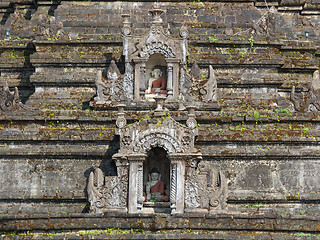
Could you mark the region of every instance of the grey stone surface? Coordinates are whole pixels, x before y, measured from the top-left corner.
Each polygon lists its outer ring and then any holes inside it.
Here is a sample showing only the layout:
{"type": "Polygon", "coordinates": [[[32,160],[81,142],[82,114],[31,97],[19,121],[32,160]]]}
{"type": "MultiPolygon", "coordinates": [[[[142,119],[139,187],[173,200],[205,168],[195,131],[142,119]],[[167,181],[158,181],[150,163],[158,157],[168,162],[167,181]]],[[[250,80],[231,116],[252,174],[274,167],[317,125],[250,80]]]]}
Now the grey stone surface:
{"type": "MultiPolygon", "coordinates": [[[[228,212],[248,213],[246,218],[224,219],[222,215],[205,215],[205,211],[187,212],[199,216],[187,222],[182,219],[166,222],[157,222],[155,226],[160,229],[167,225],[171,228],[184,227],[214,226],[236,228],[243,233],[211,234],[212,239],[242,239],[248,236],[243,231],[254,224],[250,215],[277,214],[277,222],[270,217],[257,224],[251,239],[314,239],[319,236],[308,235],[312,225],[301,220],[307,216],[319,216],[319,120],[318,97],[319,79],[317,71],[319,67],[319,7],[316,2],[292,1],[268,2],[268,8],[263,1],[236,1],[230,2],[200,2],[160,1],[160,6],[166,11],[162,14],[165,45],[177,39],[184,45],[173,46],[173,50],[182,49],[179,71],[173,72],[174,78],[181,82],[176,85],[176,96],[180,102],[163,104],[162,108],[176,121],[189,127],[196,126],[197,136],[193,146],[203,157],[202,163],[208,164],[208,175],[224,176],[228,186],[228,212]],[[188,71],[195,60],[199,66],[197,78],[188,77],[188,71]],[[188,101],[199,101],[195,113],[187,113],[188,101]],[[207,98],[207,88],[216,92],[214,102],[207,98]],[[190,99],[184,95],[192,88],[196,89],[190,99]],[[288,226],[291,214],[295,215],[295,222],[288,226]],[[289,234],[273,233],[282,230],[294,231],[289,234]],[[268,234],[258,233],[265,226],[268,234]],[[306,30],[310,31],[308,42],[305,35],[306,30]]],[[[4,37],[6,28],[11,27],[11,40],[0,40],[0,86],[7,81],[8,86],[1,96],[0,131],[0,182],[1,216],[13,213],[20,215],[26,213],[78,213],[87,210],[87,183],[91,170],[99,167],[105,175],[104,179],[117,179],[119,175],[111,157],[118,151],[120,141],[117,135],[121,127],[150,118],[156,103],[133,102],[133,93],[137,84],[133,82],[137,70],[128,57],[129,45],[135,50],[131,36],[137,37],[136,42],[149,31],[152,19],[147,13],[155,3],[144,1],[137,2],[75,1],[37,1],[37,6],[30,0],[9,1],[0,2],[0,36],[4,37]],[[104,105],[92,111],[89,105],[96,95],[95,82],[97,71],[106,72],[113,59],[123,78],[119,78],[127,98],[122,98],[125,110],[116,112],[117,104],[108,109],[104,105]],[[128,21],[124,23],[121,14],[130,14],[128,21]],[[3,98],[4,92],[8,93],[7,98],[3,98]]],[[[206,176],[197,168],[188,166],[185,173],[194,170],[195,178],[207,181],[214,178],[206,176]]],[[[101,227],[113,227],[128,226],[120,222],[104,223],[101,227]]],[[[191,190],[198,182],[187,178],[181,178],[191,190]]],[[[183,233],[182,238],[208,238],[209,236],[183,233]]],[[[155,227],[150,219],[143,219],[144,228],[155,227]]],[[[93,226],[98,219],[89,220],[91,215],[82,218],[93,226]]],[[[59,219],[51,227],[57,229],[64,220],[59,219]]],[[[152,53],[138,48],[137,53],[152,53]]],[[[176,238],[177,234],[173,233],[168,238],[176,238]]],[[[195,204],[189,196],[189,205],[195,204]]],[[[164,235],[150,236],[158,239],[164,235]]],[[[130,219],[131,223],[136,223],[137,219],[130,219]]],[[[32,227],[40,222],[34,221],[32,227]]]]}

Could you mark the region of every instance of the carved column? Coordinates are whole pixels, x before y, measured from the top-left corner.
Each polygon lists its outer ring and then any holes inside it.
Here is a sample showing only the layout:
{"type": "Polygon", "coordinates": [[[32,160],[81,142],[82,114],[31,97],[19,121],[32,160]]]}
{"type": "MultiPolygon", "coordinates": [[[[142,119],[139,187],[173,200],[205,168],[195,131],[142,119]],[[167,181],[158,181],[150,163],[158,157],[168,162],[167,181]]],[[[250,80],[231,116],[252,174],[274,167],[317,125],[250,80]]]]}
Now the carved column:
{"type": "Polygon", "coordinates": [[[113,159],[116,165],[117,169],[117,175],[118,179],[117,186],[114,190],[117,194],[112,197],[118,201],[119,201],[119,205],[118,206],[122,208],[126,208],[127,204],[127,197],[128,187],[127,189],[128,181],[129,165],[127,157],[123,155],[119,154],[114,154],[113,159]]]}
{"type": "Polygon", "coordinates": [[[123,22],[123,26],[122,30],[123,38],[123,54],[125,57],[125,73],[123,79],[123,86],[126,96],[129,100],[133,100],[133,87],[132,70],[132,66],[130,65],[129,52],[129,43],[132,38],[131,36],[131,32],[130,21],[129,22],[130,15],[126,14],[122,14],[123,22]]]}
{"type": "Polygon", "coordinates": [[[173,99],[176,100],[178,99],[179,93],[179,63],[175,62],[174,64],[173,62],[173,99]]]}
{"type": "Polygon", "coordinates": [[[135,72],[135,76],[134,80],[135,78],[134,93],[134,100],[138,101],[140,98],[140,71],[141,63],[135,62],[135,69],[134,74],[135,72]]]}
{"type": "Polygon", "coordinates": [[[167,68],[167,77],[168,75],[167,84],[167,90],[168,98],[170,101],[173,97],[173,65],[172,63],[168,63],[167,68]]]}
{"type": "Polygon", "coordinates": [[[186,72],[185,72],[187,65],[188,48],[188,44],[187,39],[189,35],[189,33],[186,27],[184,25],[180,30],[180,35],[182,38],[183,39],[181,44],[182,56],[182,66],[181,75],[180,77],[182,81],[181,80],[181,84],[180,89],[183,89],[183,85],[185,80],[185,76],[186,72]]]}
{"type": "Polygon", "coordinates": [[[140,67],[140,98],[144,99],[146,87],[146,64],[145,62],[141,62],[140,67]]]}
{"type": "Polygon", "coordinates": [[[129,63],[129,37],[131,33],[131,29],[130,24],[131,24],[129,20],[130,16],[129,14],[124,14],[122,15],[123,21],[123,27],[122,31],[124,40],[123,53],[125,57],[125,63],[129,63]]]}
{"type": "Polygon", "coordinates": [[[182,44],[182,56],[183,54],[182,59],[182,64],[184,68],[186,68],[188,52],[188,46],[187,39],[189,35],[189,33],[186,27],[183,26],[180,30],[180,35],[182,38],[183,39],[182,44]]]}
{"type": "Polygon", "coordinates": [[[135,154],[133,155],[129,155],[128,158],[130,168],[129,171],[129,191],[128,212],[131,213],[135,213],[140,212],[142,211],[143,203],[143,163],[147,157],[146,154],[135,154]]]}
{"type": "Polygon", "coordinates": [[[184,211],[184,194],[185,176],[184,178],[185,170],[185,161],[184,161],[187,157],[187,155],[183,154],[169,154],[169,158],[171,162],[170,171],[170,193],[171,213],[174,214],[182,214],[184,211]]]}

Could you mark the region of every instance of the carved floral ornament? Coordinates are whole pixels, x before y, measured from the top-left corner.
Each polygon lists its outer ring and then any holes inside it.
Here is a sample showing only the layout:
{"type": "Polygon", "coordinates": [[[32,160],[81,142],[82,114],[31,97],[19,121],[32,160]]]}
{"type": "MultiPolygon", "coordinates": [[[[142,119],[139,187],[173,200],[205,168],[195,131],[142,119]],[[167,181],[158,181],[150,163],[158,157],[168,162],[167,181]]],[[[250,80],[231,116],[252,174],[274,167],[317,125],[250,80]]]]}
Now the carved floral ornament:
{"type": "Polygon", "coordinates": [[[149,124],[144,121],[135,123],[131,125],[124,127],[120,130],[120,145],[121,143],[120,153],[122,152],[147,153],[151,148],[156,147],[161,147],[165,149],[168,153],[181,153],[190,152],[190,153],[194,151],[194,142],[195,134],[191,129],[180,124],[170,117],[166,117],[161,124],[159,121],[157,124],[149,124]]]}
{"type": "Polygon", "coordinates": [[[9,87],[6,81],[2,89],[0,89],[0,110],[5,111],[11,111],[19,109],[21,106],[22,108],[22,103],[19,102],[19,92],[17,87],[15,87],[15,89],[12,93],[9,89],[9,87]]]}
{"type": "MultiPolygon", "coordinates": [[[[190,107],[188,116],[190,121],[190,126],[184,126],[179,123],[169,116],[165,117],[154,116],[153,120],[149,122],[146,120],[123,126],[119,126],[120,144],[120,148],[118,153],[113,155],[113,159],[116,163],[118,176],[109,176],[103,177],[103,173],[98,169],[91,173],[88,183],[88,194],[92,212],[123,211],[130,213],[136,213],[143,212],[144,206],[143,197],[144,193],[143,170],[144,172],[143,163],[146,160],[148,151],[156,147],[161,147],[167,152],[170,163],[169,169],[170,173],[170,208],[171,214],[198,211],[194,209],[200,209],[212,211],[225,211],[227,206],[226,202],[228,194],[227,183],[226,179],[222,173],[208,165],[200,163],[203,155],[194,148],[195,137],[197,134],[196,128],[197,124],[194,113],[194,107],[190,107]]],[[[123,105],[118,105],[118,120],[124,118],[123,105]]]]}
{"type": "MultiPolygon", "coordinates": [[[[103,176],[102,171],[98,168],[90,174],[87,190],[92,212],[98,212],[121,211],[131,213],[143,213],[144,204],[143,200],[144,186],[143,174],[144,169],[143,164],[147,159],[147,153],[152,149],[158,147],[162,148],[166,151],[168,159],[168,173],[170,177],[170,210],[172,214],[179,213],[185,213],[186,209],[219,210],[226,210],[227,188],[226,179],[222,173],[209,166],[203,168],[200,163],[188,165],[188,160],[196,158],[200,161],[202,157],[201,153],[195,149],[194,144],[198,132],[195,111],[195,106],[188,106],[188,118],[185,126],[176,121],[171,117],[164,114],[163,101],[160,101],[160,97],[155,97],[157,107],[154,112],[154,119],[146,120],[127,125],[124,109],[125,104],[118,104],[122,101],[134,100],[143,101],[145,91],[146,67],[150,56],[154,54],[162,54],[167,63],[167,85],[168,95],[164,98],[177,100],[180,93],[186,97],[186,102],[194,103],[193,93],[190,89],[194,86],[193,82],[199,82],[200,70],[194,67],[199,73],[189,76],[186,72],[187,42],[188,32],[186,28],[182,28],[180,32],[181,38],[175,39],[166,35],[161,27],[162,20],[160,16],[163,11],[155,8],[152,12],[153,19],[150,31],[143,36],[131,36],[131,30],[128,16],[124,17],[123,42],[125,61],[125,73],[121,76],[114,62],[108,68],[107,79],[103,79],[100,72],[96,77],[97,95],[96,102],[100,104],[115,104],[118,108],[118,114],[116,122],[116,134],[120,135],[120,151],[112,156],[117,168],[117,176],[103,176]],[[180,69],[183,70],[179,76],[180,69]],[[117,95],[117,91],[122,93],[117,95]]],[[[217,100],[217,82],[211,66],[210,71],[210,77],[202,86],[205,91],[200,101],[209,103],[217,100]]],[[[195,91],[197,96],[200,84],[198,84],[195,91]]]]}
{"type": "Polygon", "coordinates": [[[142,47],[140,53],[139,51],[139,56],[143,58],[147,58],[154,54],[159,53],[163,55],[167,58],[173,58],[175,57],[175,53],[174,53],[172,48],[166,44],[160,41],[154,41],[150,43],[148,43],[142,47]]]}
{"type": "Polygon", "coordinates": [[[316,70],[313,74],[313,81],[312,79],[311,85],[308,91],[306,92],[296,93],[295,85],[294,87],[293,85],[291,91],[290,95],[290,99],[292,102],[296,111],[303,112],[309,111],[311,112],[316,111],[320,111],[320,81],[319,70],[316,70]]]}

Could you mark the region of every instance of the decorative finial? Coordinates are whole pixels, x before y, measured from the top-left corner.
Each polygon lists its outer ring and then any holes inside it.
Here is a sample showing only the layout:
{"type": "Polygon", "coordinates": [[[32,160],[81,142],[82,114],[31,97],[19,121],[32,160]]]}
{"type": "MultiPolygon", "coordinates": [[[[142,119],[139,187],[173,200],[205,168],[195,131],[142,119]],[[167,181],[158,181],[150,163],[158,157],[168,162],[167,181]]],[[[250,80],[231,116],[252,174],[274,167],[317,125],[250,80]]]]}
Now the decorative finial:
{"type": "Polygon", "coordinates": [[[161,16],[164,11],[162,9],[161,10],[157,4],[154,5],[156,6],[152,8],[149,12],[151,13],[152,17],[152,23],[155,24],[160,24],[164,21],[161,18],[161,16]]]}
{"type": "Polygon", "coordinates": [[[310,32],[311,31],[307,30],[305,32],[306,41],[309,41],[310,32]]]}
{"type": "Polygon", "coordinates": [[[3,40],[10,40],[10,35],[11,33],[10,28],[7,28],[5,32],[5,39],[3,40]]]}

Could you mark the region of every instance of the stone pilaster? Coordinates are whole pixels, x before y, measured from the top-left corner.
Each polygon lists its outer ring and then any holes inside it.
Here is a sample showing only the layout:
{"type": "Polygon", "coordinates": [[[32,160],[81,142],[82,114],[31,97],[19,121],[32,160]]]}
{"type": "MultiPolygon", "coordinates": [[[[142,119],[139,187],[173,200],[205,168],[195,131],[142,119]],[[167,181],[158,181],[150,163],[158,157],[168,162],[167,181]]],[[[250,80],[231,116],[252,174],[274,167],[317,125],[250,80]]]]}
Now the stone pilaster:
{"type": "Polygon", "coordinates": [[[169,154],[169,158],[171,162],[170,171],[170,193],[171,213],[174,214],[182,214],[184,211],[184,186],[185,176],[184,178],[185,170],[185,159],[189,157],[188,156],[184,154],[169,154]]]}
{"type": "Polygon", "coordinates": [[[129,191],[128,212],[130,213],[136,213],[141,212],[143,205],[143,163],[147,157],[146,154],[133,154],[135,155],[130,155],[128,156],[129,166],[129,191]]]}

